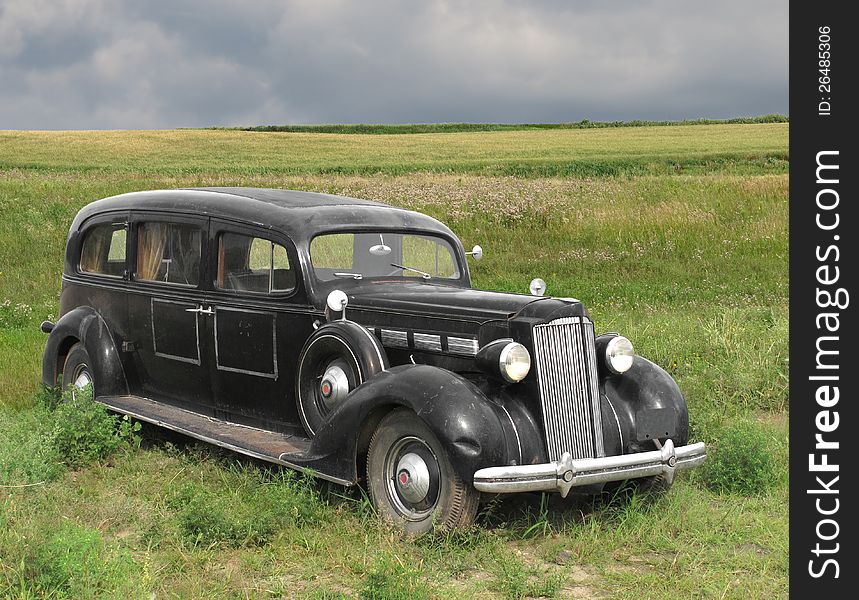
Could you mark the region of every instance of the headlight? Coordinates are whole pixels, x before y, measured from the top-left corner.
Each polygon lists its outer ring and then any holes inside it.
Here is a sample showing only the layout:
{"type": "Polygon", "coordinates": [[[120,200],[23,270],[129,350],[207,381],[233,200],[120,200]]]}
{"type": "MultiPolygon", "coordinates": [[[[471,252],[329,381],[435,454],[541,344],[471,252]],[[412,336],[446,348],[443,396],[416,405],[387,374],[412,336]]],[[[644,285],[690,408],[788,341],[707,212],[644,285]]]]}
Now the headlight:
{"type": "Polygon", "coordinates": [[[615,336],[610,340],[606,346],[605,355],[606,366],[615,374],[621,374],[629,370],[633,364],[635,356],[633,345],[628,339],[622,336],[615,336]]]}
{"type": "Polygon", "coordinates": [[[505,345],[499,356],[499,366],[502,376],[509,382],[518,382],[524,379],[528,375],[531,365],[531,359],[530,354],[525,346],[515,342],[505,345]]]}
{"type": "Polygon", "coordinates": [[[528,375],[531,365],[531,359],[530,354],[526,347],[508,338],[503,338],[492,341],[481,348],[476,355],[476,363],[479,368],[490,375],[499,376],[508,382],[513,383],[521,381],[528,375]]]}

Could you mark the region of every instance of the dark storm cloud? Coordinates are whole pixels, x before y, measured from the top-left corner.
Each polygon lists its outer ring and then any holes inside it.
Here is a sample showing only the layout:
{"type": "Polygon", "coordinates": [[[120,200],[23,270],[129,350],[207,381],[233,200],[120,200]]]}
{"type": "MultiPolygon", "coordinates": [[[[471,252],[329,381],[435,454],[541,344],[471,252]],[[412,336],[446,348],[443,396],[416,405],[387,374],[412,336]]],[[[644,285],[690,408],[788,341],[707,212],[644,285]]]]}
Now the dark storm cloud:
{"type": "Polygon", "coordinates": [[[0,0],[0,128],[137,128],[278,123],[487,121],[526,122],[578,120],[714,118],[787,111],[787,1],[697,2],[680,0],[580,1],[371,2],[239,0],[0,0]]]}

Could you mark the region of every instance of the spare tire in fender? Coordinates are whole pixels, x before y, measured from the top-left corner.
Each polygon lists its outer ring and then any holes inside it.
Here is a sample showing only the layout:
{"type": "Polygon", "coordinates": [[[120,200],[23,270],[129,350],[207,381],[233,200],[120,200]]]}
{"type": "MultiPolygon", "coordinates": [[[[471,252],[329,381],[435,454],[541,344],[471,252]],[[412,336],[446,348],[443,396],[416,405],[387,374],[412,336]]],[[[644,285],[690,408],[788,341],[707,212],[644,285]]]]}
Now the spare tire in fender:
{"type": "Polygon", "coordinates": [[[306,431],[313,437],[326,419],[344,400],[347,394],[376,374],[387,369],[389,365],[386,354],[378,339],[364,327],[354,322],[345,320],[329,322],[318,329],[307,340],[299,358],[296,380],[296,398],[299,414],[306,431]]]}

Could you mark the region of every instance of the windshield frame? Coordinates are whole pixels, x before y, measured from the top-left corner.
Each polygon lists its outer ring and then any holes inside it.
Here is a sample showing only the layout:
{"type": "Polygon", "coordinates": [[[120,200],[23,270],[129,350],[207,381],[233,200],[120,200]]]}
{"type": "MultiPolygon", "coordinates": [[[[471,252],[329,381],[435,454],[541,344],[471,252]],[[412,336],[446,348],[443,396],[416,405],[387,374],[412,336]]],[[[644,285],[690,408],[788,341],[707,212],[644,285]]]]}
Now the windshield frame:
{"type": "MultiPolygon", "coordinates": [[[[315,287],[324,288],[331,288],[364,282],[414,283],[416,282],[449,285],[460,287],[470,287],[470,275],[462,244],[456,236],[447,234],[441,231],[424,229],[380,227],[376,226],[357,226],[353,225],[322,230],[314,233],[307,241],[305,248],[307,259],[307,269],[315,287]],[[318,276],[313,261],[311,253],[311,247],[314,240],[319,237],[338,234],[353,234],[412,235],[439,239],[450,245],[451,257],[455,263],[458,273],[458,277],[440,277],[432,276],[428,278],[397,275],[385,276],[362,276],[360,280],[352,277],[336,277],[332,279],[323,279],[318,276]]],[[[416,265],[406,265],[412,267],[416,265]]]]}

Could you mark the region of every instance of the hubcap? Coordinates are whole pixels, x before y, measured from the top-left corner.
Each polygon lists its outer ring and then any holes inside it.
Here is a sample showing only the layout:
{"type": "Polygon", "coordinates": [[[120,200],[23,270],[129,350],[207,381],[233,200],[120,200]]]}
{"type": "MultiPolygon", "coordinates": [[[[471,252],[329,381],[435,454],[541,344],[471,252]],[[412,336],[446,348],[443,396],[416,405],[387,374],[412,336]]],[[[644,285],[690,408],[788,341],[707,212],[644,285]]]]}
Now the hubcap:
{"type": "Polygon", "coordinates": [[[427,444],[420,438],[413,436],[406,436],[393,444],[386,455],[385,464],[386,488],[388,497],[394,509],[404,518],[409,521],[419,521],[427,518],[435,508],[439,497],[441,479],[437,459],[427,444]]]}
{"type": "Polygon", "coordinates": [[[402,457],[399,461],[397,468],[397,482],[398,490],[404,499],[412,503],[418,503],[425,499],[429,490],[430,484],[430,480],[429,471],[425,462],[418,454],[410,452],[402,457]]]}
{"type": "Polygon", "coordinates": [[[340,402],[344,399],[349,392],[349,382],[348,377],[341,366],[332,364],[326,370],[321,379],[319,386],[320,397],[326,409],[330,411],[340,402]]]}
{"type": "Polygon", "coordinates": [[[83,389],[88,385],[92,384],[92,378],[86,366],[87,365],[80,365],[76,371],[74,380],[73,381],[73,385],[78,389],[83,389]]]}

